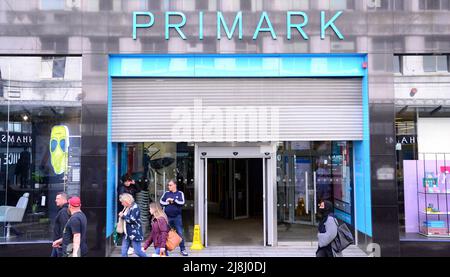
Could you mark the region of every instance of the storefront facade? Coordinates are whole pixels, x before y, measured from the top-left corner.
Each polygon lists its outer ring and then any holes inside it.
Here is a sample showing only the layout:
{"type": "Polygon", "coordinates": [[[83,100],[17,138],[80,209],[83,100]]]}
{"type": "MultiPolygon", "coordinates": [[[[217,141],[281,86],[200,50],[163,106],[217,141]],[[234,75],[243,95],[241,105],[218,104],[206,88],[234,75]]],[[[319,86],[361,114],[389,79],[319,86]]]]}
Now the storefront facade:
{"type": "MultiPolygon", "coordinates": [[[[352,226],[361,248],[370,252],[379,245],[381,256],[412,255],[407,251],[416,241],[400,241],[400,211],[396,170],[395,95],[394,54],[423,54],[450,53],[447,18],[449,13],[448,1],[439,1],[437,6],[424,0],[390,1],[199,1],[51,1],[30,1],[1,1],[0,6],[1,41],[0,52],[7,61],[1,67],[2,109],[7,135],[15,134],[6,144],[6,156],[26,145],[18,143],[13,123],[31,119],[33,145],[29,146],[31,164],[28,175],[50,168],[53,172],[40,174],[48,177],[48,191],[70,188],[73,194],[80,193],[90,226],[89,235],[90,256],[104,256],[110,253],[115,216],[118,179],[124,172],[132,173],[149,189],[143,199],[159,197],[168,178],[177,178],[187,196],[184,218],[188,241],[192,239],[193,224],[201,225],[203,243],[216,246],[227,237],[215,231],[225,222],[253,219],[260,235],[255,243],[274,247],[284,243],[314,243],[315,205],[320,198],[333,200],[338,216],[352,226]],[[22,77],[24,83],[33,81],[18,65],[18,58],[39,58],[33,84],[45,92],[30,93],[40,99],[19,99],[15,87],[31,87],[26,84],[10,85],[22,77]],[[27,108],[29,116],[10,108],[20,103],[26,107],[49,105],[47,119],[44,112],[27,108]],[[50,151],[62,148],[69,153],[66,171],[58,167],[58,156],[50,151]],[[48,86],[67,87],[63,92],[49,92],[48,86]],[[69,137],[70,145],[67,149],[61,142],[63,136],[69,137]],[[65,99],[49,103],[56,95],[66,95],[65,99]],[[235,126],[219,126],[219,122],[236,122],[235,126]],[[79,71],[80,79],[65,77],[79,71]],[[52,74],[45,71],[51,62],[52,74]],[[60,177],[69,176],[69,185],[60,177]],[[64,79],[73,83],[56,84],[64,79]],[[52,138],[61,147],[52,146],[52,138]],[[64,135],[53,136],[59,130],[64,135]],[[60,69],[65,64],[63,77],[60,69]]],[[[26,233],[24,241],[4,240],[0,247],[1,255],[42,254],[49,248],[49,234],[34,236],[46,228],[54,207],[51,193],[38,191],[34,181],[21,189],[20,177],[3,177],[4,196],[0,205],[11,205],[23,194],[37,195],[39,208],[26,207],[24,220],[12,225],[26,233]],[[40,225],[28,233],[28,226],[40,225]],[[48,202],[43,205],[42,195],[48,202]]],[[[447,244],[439,241],[438,249],[447,244]]]]}

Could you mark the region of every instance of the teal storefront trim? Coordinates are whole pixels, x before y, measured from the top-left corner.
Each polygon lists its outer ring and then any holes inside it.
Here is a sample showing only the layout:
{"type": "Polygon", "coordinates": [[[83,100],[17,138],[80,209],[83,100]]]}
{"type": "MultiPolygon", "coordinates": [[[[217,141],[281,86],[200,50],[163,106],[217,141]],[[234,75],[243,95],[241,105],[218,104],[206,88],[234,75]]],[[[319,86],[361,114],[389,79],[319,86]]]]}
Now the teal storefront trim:
{"type": "Polygon", "coordinates": [[[354,179],[356,215],[355,214],[356,229],[372,237],[370,167],[370,144],[369,121],[368,81],[367,70],[363,65],[367,60],[367,55],[363,54],[187,54],[143,55],[118,54],[109,56],[108,122],[108,138],[107,223],[106,237],[112,235],[115,218],[116,190],[117,177],[116,162],[117,144],[111,141],[111,116],[112,78],[131,77],[139,78],[146,77],[185,77],[189,78],[232,77],[269,77],[273,78],[280,77],[314,78],[327,77],[357,77],[362,78],[363,86],[363,141],[354,141],[354,179]]]}

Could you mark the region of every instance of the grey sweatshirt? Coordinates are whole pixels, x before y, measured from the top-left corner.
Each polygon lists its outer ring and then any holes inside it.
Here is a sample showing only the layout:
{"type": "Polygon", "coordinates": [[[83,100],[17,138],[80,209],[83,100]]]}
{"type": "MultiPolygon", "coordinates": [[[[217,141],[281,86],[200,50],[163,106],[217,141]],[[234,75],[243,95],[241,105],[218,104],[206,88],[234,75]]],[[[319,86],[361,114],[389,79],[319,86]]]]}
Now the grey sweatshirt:
{"type": "Polygon", "coordinates": [[[324,223],[326,231],[325,233],[318,233],[318,243],[319,247],[324,247],[328,245],[336,238],[337,234],[337,225],[335,220],[332,216],[328,216],[328,217],[325,223],[324,223]]]}

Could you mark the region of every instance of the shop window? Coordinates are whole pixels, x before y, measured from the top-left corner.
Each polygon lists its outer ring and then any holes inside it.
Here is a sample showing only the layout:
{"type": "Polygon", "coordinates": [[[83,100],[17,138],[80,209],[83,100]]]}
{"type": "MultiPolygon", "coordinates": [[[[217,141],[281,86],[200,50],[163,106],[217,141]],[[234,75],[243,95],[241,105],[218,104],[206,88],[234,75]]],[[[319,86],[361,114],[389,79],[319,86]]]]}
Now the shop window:
{"type": "Polygon", "coordinates": [[[447,72],[449,71],[448,64],[448,60],[449,60],[448,56],[444,55],[440,55],[436,56],[432,55],[434,56],[423,56],[423,68],[424,72],[447,72]]]}
{"type": "Polygon", "coordinates": [[[448,10],[449,8],[449,0],[420,0],[419,5],[419,9],[424,10],[448,10]]]}
{"type": "Polygon", "coordinates": [[[335,216],[344,221],[353,229],[355,223],[353,189],[353,148],[351,142],[337,141],[317,141],[313,142],[283,142],[279,144],[277,152],[277,199],[278,241],[315,241],[317,234],[316,225],[319,219],[315,213],[317,204],[324,199],[333,203],[335,216]]]}
{"type": "Polygon", "coordinates": [[[58,209],[54,202],[57,192],[64,191],[70,195],[80,195],[80,178],[81,100],[75,99],[66,99],[57,105],[51,105],[42,99],[58,100],[56,96],[62,91],[73,90],[81,94],[81,76],[75,80],[67,81],[63,78],[66,66],[70,68],[81,68],[81,57],[72,57],[66,61],[65,57],[36,57],[26,56],[22,57],[12,56],[4,58],[10,69],[11,79],[16,80],[17,89],[29,91],[28,97],[19,101],[10,101],[9,107],[0,107],[0,207],[0,218],[8,218],[0,223],[0,244],[19,243],[40,243],[45,242],[50,245],[53,240],[52,233],[52,223],[58,209]],[[2,214],[11,207],[22,210],[17,216],[2,214]],[[49,87],[49,80],[38,78],[45,75],[50,78],[54,77],[49,87]]]}
{"type": "MultiPolygon", "coordinates": [[[[150,215],[148,211],[148,204],[154,201],[159,202],[164,192],[168,190],[167,183],[174,178],[177,182],[177,189],[183,192],[185,197],[185,204],[182,210],[184,233],[185,241],[192,241],[194,224],[194,201],[195,197],[194,190],[194,148],[187,143],[155,142],[146,142],[142,143],[123,143],[119,144],[118,151],[119,155],[118,160],[119,177],[128,174],[135,180],[136,195],[135,195],[136,201],[141,211],[141,219],[143,222],[143,228],[145,233],[149,231],[149,225],[150,215]]],[[[122,191],[123,181],[117,182],[117,195],[122,191]]],[[[120,208],[118,199],[116,199],[118,208],[120,208]]]]}

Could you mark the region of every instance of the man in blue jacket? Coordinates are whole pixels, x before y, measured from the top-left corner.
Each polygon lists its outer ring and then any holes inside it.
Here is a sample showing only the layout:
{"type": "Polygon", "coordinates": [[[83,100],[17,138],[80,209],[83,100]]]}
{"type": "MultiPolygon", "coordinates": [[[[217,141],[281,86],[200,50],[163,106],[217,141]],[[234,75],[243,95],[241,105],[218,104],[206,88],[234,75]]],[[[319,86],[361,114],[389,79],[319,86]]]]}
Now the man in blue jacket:
{"type": "Polygon", "coordinates": [[[182,191],[177,190],[177,185],[176,180],[171,179],[168,183],[168,188],[169,190],[164,193],[160,200],[160,204],[164,207],[164,210],[168,218],[169,224],[172,228],[175,228],[177,232],[182,238],[180,245],[181,254],[184,256],[188,256],[185,246],[185,240],[183,235],[182,212],[182,208],[185,203],[185,199],[184,194],[182,191]]]}

